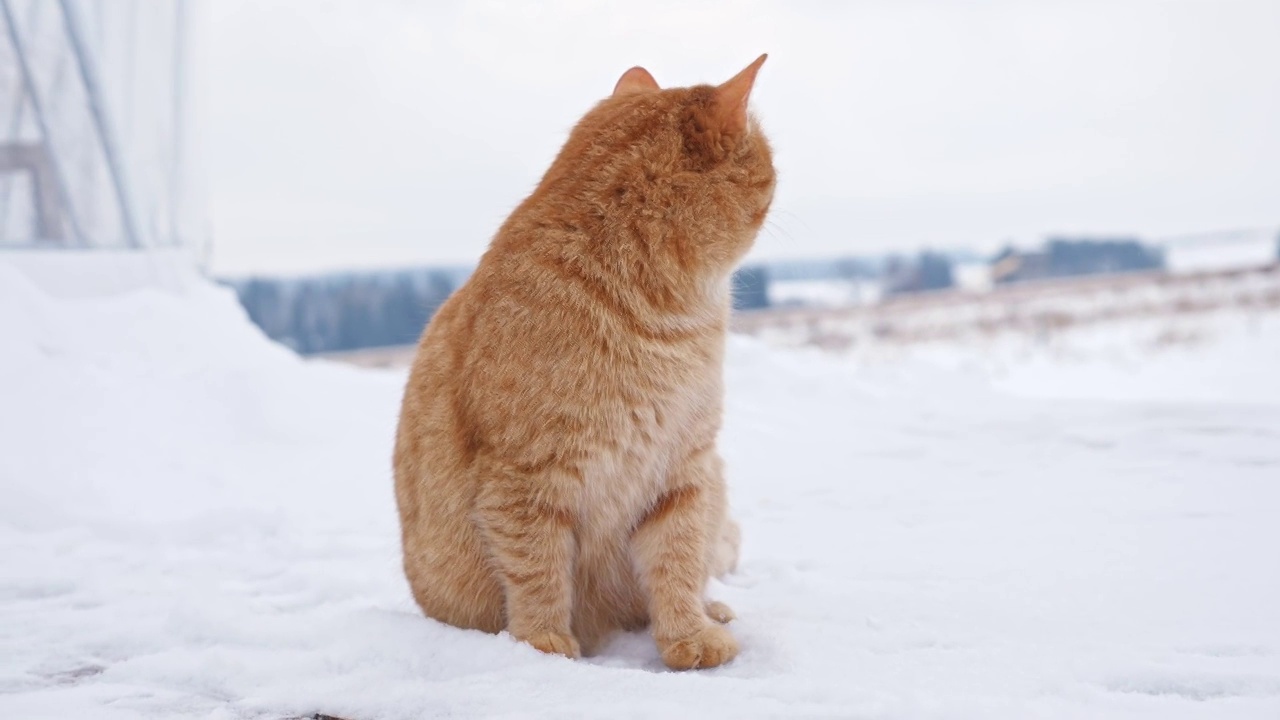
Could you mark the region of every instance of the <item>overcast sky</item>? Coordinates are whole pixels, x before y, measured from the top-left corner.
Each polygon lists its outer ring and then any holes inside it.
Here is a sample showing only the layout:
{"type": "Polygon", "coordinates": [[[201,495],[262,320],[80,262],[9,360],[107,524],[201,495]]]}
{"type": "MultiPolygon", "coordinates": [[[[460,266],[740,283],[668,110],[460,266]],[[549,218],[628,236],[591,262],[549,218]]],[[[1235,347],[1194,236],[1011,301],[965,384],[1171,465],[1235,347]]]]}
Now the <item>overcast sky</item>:
{"type": "Polygon", "coordinates": [[[1280,224],[1280,3],[1273,0],[990,2],[683,1],[399,2],[391,0],[216,0],[205,5],[199,60],[213,234],[213,268],[217,273],[285,272],[475,261],[506,214],[530,191],[577,119],[633,64],[645,65],[663,86],[725,81],[762,52],[769,52],[752,103],[775,147],[781,183],[769,226],[756,246],[756,257],[809,257],[929,247],[991,249],[1009,240],[1031,243],[1050,233],[1167,235],[1280,224]]]}

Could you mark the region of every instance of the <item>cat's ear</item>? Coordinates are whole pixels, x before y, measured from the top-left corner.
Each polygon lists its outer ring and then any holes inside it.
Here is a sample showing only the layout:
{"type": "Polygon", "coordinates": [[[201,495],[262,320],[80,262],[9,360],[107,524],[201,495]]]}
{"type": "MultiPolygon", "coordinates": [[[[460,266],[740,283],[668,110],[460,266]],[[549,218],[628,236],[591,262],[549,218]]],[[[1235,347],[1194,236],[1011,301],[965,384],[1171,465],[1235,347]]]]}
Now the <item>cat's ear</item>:
{"type": "Polygon", "coordinates": [[[747,110],[749,98],[758,72],[768,55],[763,53],[760,57],[728,81],[716,88],[714,105],[717,118],[724,129],[730,132],[739,133],[746,130],[748,122],[747,110]]]}
{"type": "Polygon", "coordinates": [[[611,95],[616,96],[640,92],[656,91],[660,89],[659,85],[650,73],[642,67],[637,66],[629,69],[620,77],[611,95]]]}

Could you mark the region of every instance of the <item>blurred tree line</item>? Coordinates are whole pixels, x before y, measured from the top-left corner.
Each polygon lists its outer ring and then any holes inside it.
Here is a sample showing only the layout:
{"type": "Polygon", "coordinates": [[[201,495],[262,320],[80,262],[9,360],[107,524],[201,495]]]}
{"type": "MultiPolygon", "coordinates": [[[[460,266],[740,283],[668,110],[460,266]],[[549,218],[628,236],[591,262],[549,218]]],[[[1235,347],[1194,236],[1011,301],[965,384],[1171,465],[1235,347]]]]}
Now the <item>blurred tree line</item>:
{"type": "Polygon", "coordinates": [[[733,276],[732,289],[733,310],[750,310],[767,308],[770,304],[768,293],[769,272],[767,267],[760,265],[751,265],[740,268],[733,276]]]}
{"type": "MultiPolygon", "coordinates": [[[[252,320],[272,338],[306,354],[414,344],[434,312],[467,277],[471,268],[433,268],[427,269],[338,274],[306,278],[255,278],[225,281],[237,294],[252,320]]],[[[792,282],[810,279],[853,279],[878,281],[887,296],[948,289],[956,285],[954,270],[958,261],[989,265],[994,282],[999,283],[1078,275],[1158,269],[1164,266],[1161,252],[1134,239],[1080,240],[1054,238],[1041,250],[1026,251],[1009,248],[991,259],[929,251],[908,255],[893,255],[878,259],[854,258],[797,261],[759,262],[739,268],[732,280],[733,309],[738,312],[770,308],[769,286],[773,280],[792,282]]]]}
{"type": "Polygon", "coordinates": [[[304,354],[320,353],[374,347],[414,344],[432,315],[458,285],[456,274],[446,270],[413,270],[333,275],[309,278],[254,278],[225,282],[235,290],[250,317],[268,336],[304,354]]]}
{"type": "MultiPolygon", "coordinates": [[[[470,269],[422,269],[414,270],[350,273],[302,278],[255,278],[222,281],[234,290],[252,321],[270,337],[303,354],[310,354],[415,344],[433,314],[452,292],[463,283],[470,269]]],[[[736,310],[768,307],[767,270],[760,265],[740,270],[734,277],[734,306],[736,310]]]]}
{"type": "MultiPolygon", "coordinates": [[[[414,270],[350,273],[300,278],[257,277],[222,281],[235,291],[251,320],[273,339],[303,354],[310,354],[415,344],[432,315],[454,290],[464,282],[469,270],[451,269],[422,269],[414,270]]],[[[761,265],[741,269],[734,277],[734,309],[750,309],[768,307],[767,269],[761,265]]]]}
{"type": "Polygon", "coordinates": [[[892,256],[886,261],[884,273],[884,287],[886,295],[894,295],[947,289],[956,285],[953,273],[953,260],[944,254],[928,251],[923,251],[914,257],[892,256]]]}

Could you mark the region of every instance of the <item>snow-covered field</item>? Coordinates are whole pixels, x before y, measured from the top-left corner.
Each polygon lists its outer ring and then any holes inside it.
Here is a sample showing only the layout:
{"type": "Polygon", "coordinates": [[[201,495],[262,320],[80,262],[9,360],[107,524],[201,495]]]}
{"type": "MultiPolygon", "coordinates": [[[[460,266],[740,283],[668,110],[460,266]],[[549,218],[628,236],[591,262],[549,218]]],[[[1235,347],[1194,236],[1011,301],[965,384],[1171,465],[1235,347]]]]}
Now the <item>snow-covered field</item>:
{"type": "Polygon", "coordinates": [[[352,719],[446,717],[1277,718],[1280,710],[1280,323],[1227,309],[1205,321],[1224,331],[1148,359],[1137,344],[1126,357],[1136,372],[1109,373],[1110,355],[1085,349],[1118,346],[1131,327],[1091,325],[1076,357],[1003,355],[1010,372],[997,376],[924,354],[888,364],[733,339],[728,370],[728,415],[722,443],[745,543],[741,569],[711,591],[735,608],[742,655],[726,668],[686,674],[666,672],[646,636],[620,636],[598,657],[576,662],[542,655],[509,639],[443,627],[416,612],[400,573],[388,456],[403,374],[301,360],[267,341],[250,325],[230,294],[188,275],[169,276],[166,287],[93,298],[54,297],[0,258],[0,718],[289,718],[320,712],[352,719]],[[1152,368],[1139,393],[1130,384],[1152,368]]]}
{"type": "Polygon", "coordinates": [[[882,369],[905,377],[943,367],[958,374],[954,382],[975,382],[1020,396],[1073,399],[1280,403],[1280,265],[1273,264],[1224,272],[1206,272],[1188,276],[1147,274],[1081,278],[1006,287],[991,293],[954,292],[908,296],[881,305],[840,309],[786,309],[748,313],[735,319],[736,328],[778,347],[821,346],[848,360],[861,374],[882,369]]]}

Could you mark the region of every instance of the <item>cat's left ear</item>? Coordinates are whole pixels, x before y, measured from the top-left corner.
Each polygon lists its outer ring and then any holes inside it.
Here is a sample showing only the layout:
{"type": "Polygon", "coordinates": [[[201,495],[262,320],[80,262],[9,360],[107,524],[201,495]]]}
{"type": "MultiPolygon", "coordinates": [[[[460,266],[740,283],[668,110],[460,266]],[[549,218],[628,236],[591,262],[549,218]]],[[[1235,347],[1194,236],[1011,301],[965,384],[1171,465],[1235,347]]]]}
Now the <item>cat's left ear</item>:
{"type": "Polygon", "coordinates": [[[748,122],[747,108],[749,99],[758,71],[767,58],[767,54],[763,54],[731,79],[718,87],[715,92],[715,110],[722,127],[729,132],[740,133],[746,130],[748,122]]]}
{"type": "Polygon", "coordinates": [[[624,73],[615,86],[612,96],[616,96],[640,92],[656,91],[660,89],[659,85],[650,73],[642,67],[637,66],[631,68],[624,73]]]}

